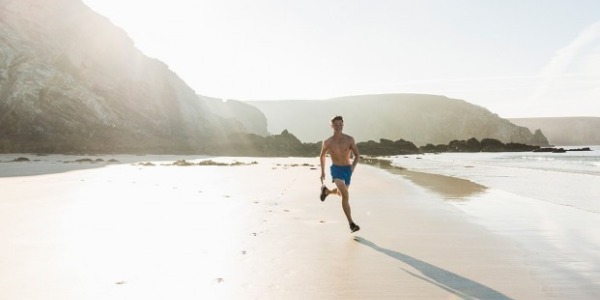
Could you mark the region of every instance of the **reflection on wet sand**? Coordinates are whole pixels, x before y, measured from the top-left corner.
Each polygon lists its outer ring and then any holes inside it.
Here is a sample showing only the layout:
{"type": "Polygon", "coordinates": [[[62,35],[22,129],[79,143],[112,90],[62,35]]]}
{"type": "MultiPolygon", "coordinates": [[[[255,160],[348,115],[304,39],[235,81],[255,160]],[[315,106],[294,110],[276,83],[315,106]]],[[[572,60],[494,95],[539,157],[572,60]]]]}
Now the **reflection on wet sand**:
{"type": "Polygon", "coordinates": [[[413,171],[407,170],[403,168],[392,165],[390,160],[373,158],[363,158],[361,162],[384,169],[390,172],[390,173],[400,175],[418,185],[426,188],[441,195],[446,199],[451,200],[463,200],[468,197],[483,193],[486,189],[486,187],[468,180],[449,176],[413,171]]]}

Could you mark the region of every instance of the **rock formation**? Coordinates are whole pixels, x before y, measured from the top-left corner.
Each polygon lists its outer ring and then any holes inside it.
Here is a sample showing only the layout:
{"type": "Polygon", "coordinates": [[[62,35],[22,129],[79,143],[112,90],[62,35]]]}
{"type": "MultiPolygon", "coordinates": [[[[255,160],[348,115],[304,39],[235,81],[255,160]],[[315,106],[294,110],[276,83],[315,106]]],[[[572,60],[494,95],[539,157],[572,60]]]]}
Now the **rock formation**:
{"type": "Polygon", "coordinates": [[[357,141],[363,141],[384,139],[397,140],[403,139],[419,145],[432,144],[446,144],[453,140],[493,138],[505,143],[520,143],[534,145],[548,145],[548,142],[541,131],[533,134],[527,128],[517,126],[482,107],[474,105],[462,100],[451,99],[441,96],[409,94],[383,94],[346,97],[325,100],[303,101],[254,101],[248,102],[263,111],[267,118],[269,131],[278,132],[286,128],[295,134],[302,141],[321,141],[330,134],[329,119],[335,115],[342,115],[345,119],[345,131],[354,136],[357,141]]]}
{"type": "Polygon", "coordinates": [[[512,123],[526,127],[532,130],[541,129],[548,138],[549,142],[554,145],[600,145],[600,117],[548,117],[544,118],[515,118],[509,119],[512,123]]]}
{"type": "Polygon", "coordinates": [[[234,100],[229,100],[225,101],[218,99],[201,96],[198,96],[204,100],[210,111],[234,123],[238,123],[246,132],[263,136],[269,135],[267,128],[267,120],[263,113],[255,107],[243,102],[234,100]]]}
{"type": "Polygon", "coordinates": [[[116,27],[107,19],[95,13],[78,0],[0,0],[0,152],[205,152],[219,145],[225,135],[245,131],[243,122],[233,122],[210,111],[204,99],[198,97],[194,91],[162,62],[147,57],[138,50],[124,31],[116,27]]]}

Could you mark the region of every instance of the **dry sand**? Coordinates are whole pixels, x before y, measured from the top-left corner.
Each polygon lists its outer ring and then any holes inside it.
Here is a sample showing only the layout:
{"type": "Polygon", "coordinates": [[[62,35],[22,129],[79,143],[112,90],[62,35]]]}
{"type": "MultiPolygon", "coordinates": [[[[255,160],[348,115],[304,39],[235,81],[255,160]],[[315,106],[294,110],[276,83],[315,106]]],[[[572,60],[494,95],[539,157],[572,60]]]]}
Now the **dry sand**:
{"type": "MultiPolygon", "coordinates": [[[[533,266],[524,258],[524,250],[510,240],[494,234],[467,220],[461,211],[445,202],[444,188],[431,192],[407,179],[372,166],[361,164],[353,176],[351,202],[354,219],[363,229],[351,235],[338,198],[331,196],[321,203],[318,198],[320,184],[317,158],[220,158],[213,160],[253,162],[258,164],[238,166],[145,167],[131,164],[109,165],[105,167],[56,173],[46,170],[43,175],[0,178],[0,299],[463,299],[553,299],[552,288],[534,275],[533,266]]],[[[451,198],[480,192],[480,188],[465,182],[452,182],[451,186],[464,185],[464,189],[451,189],[451,198]]],[[[439,179],[421,174],[411,174],[433,186],[443,186],[439,179]]],[[[32,161],[17,168],[31,168],[26,174],[35,174],[36,164],[32,161]]]]}

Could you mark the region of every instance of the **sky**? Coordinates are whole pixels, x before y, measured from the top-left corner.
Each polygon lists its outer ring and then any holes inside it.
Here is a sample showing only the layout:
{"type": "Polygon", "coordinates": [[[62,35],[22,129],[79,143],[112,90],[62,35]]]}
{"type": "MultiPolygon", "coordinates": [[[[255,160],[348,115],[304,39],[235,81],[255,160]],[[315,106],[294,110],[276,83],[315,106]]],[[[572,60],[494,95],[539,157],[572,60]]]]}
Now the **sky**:
{"type": "Polygon", "coordinates": [[[594,0],[254,0],[172,0],[168,1],[110,0],[82,0],[85,4],[127,32],[139,50],[148,56],[163,61],[200,95],[224,99],[249,100],[316,100],[355,95],[393,93],[412,93],[442,95],[482,106],[504,118],[519,117],[600,116],[600,1],[594,0]]]}

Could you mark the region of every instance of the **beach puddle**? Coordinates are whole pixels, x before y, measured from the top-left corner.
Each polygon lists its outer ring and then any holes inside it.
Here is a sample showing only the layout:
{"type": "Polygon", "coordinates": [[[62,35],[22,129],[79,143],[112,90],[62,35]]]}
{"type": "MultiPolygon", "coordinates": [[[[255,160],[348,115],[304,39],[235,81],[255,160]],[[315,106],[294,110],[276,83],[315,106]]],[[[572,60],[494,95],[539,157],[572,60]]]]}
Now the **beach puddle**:
{"type": "Polygon", "coordinates": [[[393,174],[400,175],[414,183],[436,193],[441,195],[445,200],[461,201],[473,196],[480,194],[486,191],[486,187],[468,180],[455,177],[421,172],[407,170],[403,168],[392,165],[391,161],[384,159],[366,158],[361,160],[361,162],[370,165],[386,170],[393,174]]]}

